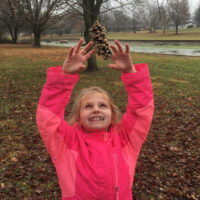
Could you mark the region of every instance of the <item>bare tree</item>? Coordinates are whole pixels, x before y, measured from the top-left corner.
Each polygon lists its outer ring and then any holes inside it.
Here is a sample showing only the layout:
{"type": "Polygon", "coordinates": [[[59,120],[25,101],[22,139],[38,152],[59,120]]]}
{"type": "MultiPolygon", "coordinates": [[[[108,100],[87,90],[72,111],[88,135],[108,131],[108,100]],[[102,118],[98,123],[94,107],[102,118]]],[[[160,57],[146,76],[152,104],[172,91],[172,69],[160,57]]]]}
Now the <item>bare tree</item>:
{"type": "Polygon", "coordinates": [[[141,19],[140,10],[136,8],[136,9],[133,10],[132,15],[132,28],[134,33],[136,33],[138,25],[141,23],[141,19]]]}
{"type": "Polygon", "coordinates": [[[159,10],[155,2],[150,2],[148,0],[144,6],[143,13],[144,21],[150,33],[153,32],[157,31],[156,30],[159,25],[160,20],[159,15],[159,10]]]}
{"type": "MultiPolygon", "coordinates": [[[[76,0],[78,1],[70,0],[65,0],[65,1],[67,5],[68,6],[73,9],[74,13],[75,14],[83,17],[85,25],[84,37],[87,44],[90,40],[89,31],[90,28],[97,19],[99,19],[99,14],[102,12],[107,12],[114,9],[130,4],[130,0],[129,0],[127,1],[117,0],[113,0],[113,4],[114,2],[116,3],[112,5],[112,7],[105,10],[103,5],[110,0],[76,0]]],[[[96,58],[94,54],[88,61],[87,71],[93,71],[98,70],[98,68],[96,62],[96,58]]],[[[140,0],[131,0],[132,1],[142,1],[140,0]]]]}
{"type": "Polygon", "coordinates": [[[33,46],[37,47],[41,47],[40,46],[41,33],[47,28],[53,24],[51,23],[55,23],[57,18],[62,16],[62,6],[63,4],[62,0],[21,0],[21,3],[22,1],[24,7],[24,11],[21,16],[22,19],[26,24],[32,31],[34,35],[34,42],[33,46]]]}
{"type": "Polygon", "coordinates": [[[165,34],[166,29],[170,21],[170,20],[166,4],[165,5],[166,0],[153,0],[155,1],[158,8],[159,20],[159,24],[162,26],[163,30],[163,34],[165,34]]]}
{"type": "Polygon", "coordinates": [[[5,35],[7,33],[7,29],[4,23],[2,23],[4,22],[0,20],[0,43],[4,42],[5,41],[4,37],[4,33],[5,35]]]}
{"type": "Polygon", "coordinates": [[[167,26],[168,28],[170,21],[169,13],[168,15],[167,8],[164,6],[163,5],[160,9],[161,16],[160,20],[160,24],[162,25],[163,30],[163,34],[165,34],[167,26]]]}
{"type": "Polygon", "coordinates": [[[126,27],[129,27],[130,21],[128,17],[125,12],[124,13],[122,9],[117,9],[119,10],[114,10],[113,13],[114,20],[113,23],[113,27],[115,31],[122,31],[126,29],[126,27]]]}
{"type": "Polygon", "coordinates": [[[168,9],[169,15],[176,29],[176,34],[178,34],[178,28],[179,26],[187,23],[190,19],[190,15],[189,11],[188,0],[167,0],[168,5],[168,9]]]}
{"type": "Polygon", "coordinates": [[[161,20],[162,14],[162,12],[163,4],[165,0],[159,1],[160,0],[155,0],[158,8],[159,17],[161,20]]]}
{"type": "Polygon", "coordinates": [[[18,33],[19,29],[22,24],[20,18],[19,19],[19,14],[21,11],[21,7],[18,0],[1,0],[0,3],[0,19],[6,26],[9,31],[10,35],[11,35],[12,41],[13,43],[17,43],[18,37],[18,33]]]}
{"type": "Polygon", "coordinates": [[[199,6],[196,10],[194,16],[194,20],[197,26],[200,26],[200,4],[199,6]]]}
{"type": "MultiPolygon", "coordinates": [[[[89,0],[80,0],[76,1],[70,0],[66,0],[66,4],[73,10],[76,15],[79,15],[83,17],[85,25],[84,37],[87,44],[90,40],[89,31],[90,28],[93,24],[98,18],[99,16],[100,10],[102,3],[109,1],[107,0],[95,0],[97,1],[89,0]]],[[[96,57],[94,54],[89,60],[88,58],[88,63],[87,70],[90,71],[94,71],[98,70],[98,68],[96,62],[96,57]]]]}
{"type": "Polygon", "coordinates": [[[108,1],[101,5],[102,10],[105,10],[105,12],[100,12],[99,17],[99,22],[100,20],[102,25],[103,24],[108,32],[110,25],[112,22],[112,13],[107,11],[111,8],[111,3],[112,2],[108,1]]]}
{"type": "Polygon", "coordinates": [[[143,2],[140,2],[139,4],[136,2],[132,2],[132,4],[130,8],[129,9],[131,13],[132,17],[132,28],[134,33],[136,33],[137,29],[137,26],[140,24],[142,24],[142,19],[141,15],[143,6],[144,5],[143,2]]]}

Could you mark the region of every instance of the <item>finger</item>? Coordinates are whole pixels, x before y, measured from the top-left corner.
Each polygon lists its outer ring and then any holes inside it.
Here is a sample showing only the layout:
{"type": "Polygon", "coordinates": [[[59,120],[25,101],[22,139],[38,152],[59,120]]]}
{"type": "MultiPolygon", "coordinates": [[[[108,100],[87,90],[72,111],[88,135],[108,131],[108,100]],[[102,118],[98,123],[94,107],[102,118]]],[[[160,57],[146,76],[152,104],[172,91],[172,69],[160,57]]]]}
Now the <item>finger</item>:
{"type": "Polygon", "coordinates": [[[80,65],[79,68],[78,72],[80,72],[87,67],[85,66],[87,65],[80,65]]]}
{"type": "Polygon", "coordinates": [[[117,40],[115,40],[116,45],[118,46],[119,52],[123,52],[123,49],[120,42],[117,40]]]}
{"type": "Polygon", "coordinates": [[[80,53],[83,54],[85,54],[90,48],[93,44],[93,42],[91,40],[81,51],[80,53]]]}
{"type": "Polygon", "coordinates": [[[125,43],[126,53],[129,54],[129,46],[130,45],[126,44],[125,43]]]}
{"type": "Polygon", "coordinates": [[[115,64],[109,64],[109,67],[116,70],[119,70],[117,65],[115,64]]]}
{"type": "Polygon", "coordinates": [[[93,49],[90,51],[85,55],[86,59],[89,59],[96,51],[96,49],[93,49]]]}
{"type": "Polygon", "coordinates": [[[78,43],[76,47],[75,46],[75,50],[74,53],[77,54],[78,53],[81,46],[83,42],[83,38],[81,38],[78,43]]]}
{"type": "Polygon", "coordinates": [[[118,51],[116,47],[114,45],[110,44],[110,46],[112,49],[114,53],[118,53],[118,51]]]}
{"type": "Polygon", "coordinates": [[[73,54],[74,50],[74,47],[70,48],[68,55],[68,58],[71,58],[73,54]]]}

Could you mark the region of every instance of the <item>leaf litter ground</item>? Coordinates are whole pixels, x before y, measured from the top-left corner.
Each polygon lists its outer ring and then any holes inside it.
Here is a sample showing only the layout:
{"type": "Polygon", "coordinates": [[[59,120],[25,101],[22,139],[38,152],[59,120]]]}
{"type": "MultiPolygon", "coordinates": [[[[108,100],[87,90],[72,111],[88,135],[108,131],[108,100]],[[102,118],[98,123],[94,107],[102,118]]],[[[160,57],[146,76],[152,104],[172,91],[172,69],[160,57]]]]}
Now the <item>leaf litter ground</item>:
{"type": "MultiPolygon", "coordinates": [[[[147,62],[149,65],[154,93],[155,101],[155,112],[150,132],[148,138],[143,147],[137,164],[133,189],[133,199],[137,200],[178,199],[176,200],[187,199],[196,200],[200,198],[200,163],[199,159],[200,151],[200,90],[199,86],[200,78],[200,58],[196,58],[177,56],[168,56],[137,54],[133,54],[133,59],[135,63],[147,62]]],[[[62,63],[66,56],[67,50],[60,48],[56,48],[44,47],[38,50],[27,45],[1,45],[0,54],[0,91],[1,97],[0,112],[0,141],[1,145],[0,152],[0,160],[1,164],[0,173],[0,199],[5,200],[19,199],[30,200],[34,200],[61,199],[61,193],[57,181],[56,173],[49,156],[39,136],[35,121],[35,114],[42,86],[45,82],[46,76],[46,68],[62,63]]],[[[66,110],[66,114],[69,112],[74,96],[82,87],[86,87],[90,85],[98,85],[110,92],[114,100],[122,112],[125,112],[127,97],[123,85],[120,80],[120,73],[112,71],[106,68],[108,62],[98,58],[98,64],[101,70],[91,74],[83,73],[79,82],[76,86],[72,96],[72,100],[66,110]]]]}

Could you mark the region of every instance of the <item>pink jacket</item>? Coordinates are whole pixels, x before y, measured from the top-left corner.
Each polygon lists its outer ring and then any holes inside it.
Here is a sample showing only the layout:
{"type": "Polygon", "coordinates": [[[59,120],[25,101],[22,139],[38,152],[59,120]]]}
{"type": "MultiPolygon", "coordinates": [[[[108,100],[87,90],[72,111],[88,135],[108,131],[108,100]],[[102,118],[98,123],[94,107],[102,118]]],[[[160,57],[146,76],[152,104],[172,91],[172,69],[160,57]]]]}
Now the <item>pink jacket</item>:
{"type": "Polygon", "coordinates": [[[65,107],[69,101],[71,93],[75,84],[78,80],[80,76],[71,74],[66,75],[61,73],[61,66],[49,68],[47,74],[47,81],[43,88],[37,111],[37,123],[40,134],[51,157],[56,169],[62,193],[62,200],[132,200],[132,187],[135,169],[136,164],[141,147],[147,136],[151,124],[154,108],[152,88],[147,64],[135,64],[137,73],[123,73],[122,77],[128,96],[128,102],[127,111],[124,115],[119,125],[111,127],[110,132],[102,132],[86,133],[77,123],[72,126],[67,124],[64,118],[65,107]]]}

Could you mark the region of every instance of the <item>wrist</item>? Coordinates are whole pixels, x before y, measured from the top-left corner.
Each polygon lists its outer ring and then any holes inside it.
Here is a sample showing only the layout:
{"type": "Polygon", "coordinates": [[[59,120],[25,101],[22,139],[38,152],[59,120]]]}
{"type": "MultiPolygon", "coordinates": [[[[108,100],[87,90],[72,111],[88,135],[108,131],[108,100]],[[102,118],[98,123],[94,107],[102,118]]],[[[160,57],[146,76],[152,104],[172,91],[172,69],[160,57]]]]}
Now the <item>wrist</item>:
{"type": "Polygon", "coordinates": [[[65,74],[75,74],[67,68],[62,67],[62,73],[65,74]]]}
{"type": "Polygon", "coordinates": [[[126,73],[135,73],[136,71],[136,70],[133,64],[132,66],[125,70],[123,71],[126,73]]]}
{"type": "Polygon", "coordinates": [[[67,72],[62,66],[62,73],[65,74],[69,74],[71,73],[67,72]]]}

